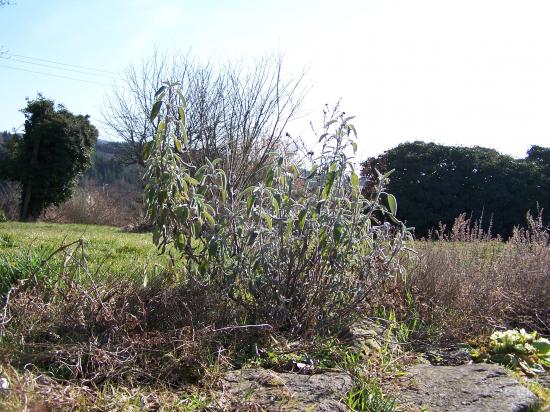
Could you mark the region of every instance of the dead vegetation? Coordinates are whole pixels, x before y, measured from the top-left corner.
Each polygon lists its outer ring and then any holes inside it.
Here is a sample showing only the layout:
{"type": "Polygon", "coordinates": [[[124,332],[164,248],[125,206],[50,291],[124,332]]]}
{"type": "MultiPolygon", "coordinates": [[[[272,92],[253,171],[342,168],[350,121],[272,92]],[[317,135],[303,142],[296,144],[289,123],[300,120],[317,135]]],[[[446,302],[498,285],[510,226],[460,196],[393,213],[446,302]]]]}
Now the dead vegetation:
{"type": "Polygon", "coordinates": [[[462,341],[500,329],[519,327],[538,331],[544,335],[550,334],[550,308],[548,301],[550,290],[550,232],[542,223],[542,213],[537,217],[527,216],[527,227],[515,229],[512,236],[506,242],[486,231],[463,215],[457,218],[449,233],[442,227],[431,239],[414,243],[419,255],[408,263],[407,276],[400,281],[400,296],[407,297],[403,299],[402,310],[409,322],[415,319],[425,326],[421,328],[425,338],[429,328],[435,340],[462,341]]]}
{"type": "Polygon", "coordinates": [[[142,225],[146,222],[144,215],[142,203],[142,193],[132,185],[119,181],[109,185],[102,185],[92,182],[85,182],[77,188],[73,196],[67,201],[58,206],[50,206],[39,219],[46,222],[103,225],[125,228],[132,230],[142,225]]]}

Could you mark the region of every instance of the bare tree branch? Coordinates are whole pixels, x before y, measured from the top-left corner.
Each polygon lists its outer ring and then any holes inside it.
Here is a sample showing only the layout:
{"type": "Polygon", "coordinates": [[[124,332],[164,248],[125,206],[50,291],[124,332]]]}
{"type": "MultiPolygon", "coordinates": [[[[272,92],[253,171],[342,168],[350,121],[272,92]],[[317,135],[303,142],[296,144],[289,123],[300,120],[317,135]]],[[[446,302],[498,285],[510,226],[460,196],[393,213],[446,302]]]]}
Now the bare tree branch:
{"type": "Polygon", "coordinates": [[[290,120],[295,117],[306,91],[303,85],[304,73],[295,79],[286,80],[283,75],[282,57],[269,56],[256,60],[250,67],[240,63],[230,62],[220,67],[215,67],[211,64],[200,64],[186,55],[170,59],[156,50],[151,57],[143,61],[139,67],[131,66],[126,71],[123,84],[116,88],[106,100],[104,110],[105,122],[117,136],[127,143],[125,151],[120,154],[120,160],[126,164],[143,164],[142,154],[145,143],[153,137],[157,125],[148,120],[155,93],[161,86],[163,81],[178,81],[188,102],[186,113],[186,127],[194,163],[203,163],[205,156],[211,159],[221,158],[231,187],[242,188],[258,179],[260,170],[266,163],[271,153],[281,145],[284,137],[284,130],[290,120]]]}

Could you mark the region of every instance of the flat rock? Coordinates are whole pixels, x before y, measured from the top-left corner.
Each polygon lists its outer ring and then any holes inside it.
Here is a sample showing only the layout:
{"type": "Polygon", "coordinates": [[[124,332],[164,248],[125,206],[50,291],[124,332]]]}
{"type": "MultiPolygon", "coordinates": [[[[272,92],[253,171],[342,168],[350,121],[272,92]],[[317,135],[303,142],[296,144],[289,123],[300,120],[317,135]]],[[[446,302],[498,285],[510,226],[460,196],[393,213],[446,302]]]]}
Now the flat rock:
{"type": "Polygon", "coordinates": [[[472,412],[507,411],[519,412],[528,410],[530,406],[537,405],[538,401],[536,396],[507,373],[502,366],[490,364],[466,364],[468,365],[450,366],[417,365],[409,369],[407,375],[400,379],[398,396],[401,405],[408,406],[412,410],[472,412]]]}
{"type": "Polygon", "coordinates": [[[348,411],[347,407],[341,400],[352,387],[352,379],[350,375],[344,372],[330,372],[308,375],[292,373],[279,373],[269,370],[258,368],[256,369],[246,369],[227,372],[222,378],[223,390],[220,394],[219,403],[232,410],[257,411],[348,411]]]}
{"type": "Polygon", "coordinates": [[[400,351],[399,343],[396,338],[392,335],[388,324],[381,324],[367,318],[364,318],[354,323],[340,332],[339,337],[341,341],[350,344],[353,351],[362,355],[373,355],[379,353],[384,347],[384,351],[397,355],[400,351]]]}

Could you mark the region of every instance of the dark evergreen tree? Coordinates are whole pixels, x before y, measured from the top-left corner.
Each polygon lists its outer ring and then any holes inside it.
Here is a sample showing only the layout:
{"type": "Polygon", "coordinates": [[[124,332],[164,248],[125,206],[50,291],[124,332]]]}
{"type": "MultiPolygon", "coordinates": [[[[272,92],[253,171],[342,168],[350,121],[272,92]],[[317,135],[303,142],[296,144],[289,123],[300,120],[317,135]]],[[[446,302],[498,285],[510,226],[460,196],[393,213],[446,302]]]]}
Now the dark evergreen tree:
{"type": "Polygon", "coordinates": [[[39,95],[35,100],[29,100],[26,107],[22,111],[25,115],[25,133],[21,139],[12,139],[6,149],[7,153],[6,166],[2,173],[6,179],[19,181],[22,185],[21,208],[21,220],[35,220],[47,206],[53,204],[57,205],[70,198],[78,179],[90,164],[98,133],[96,128],[90,124],[88,116],[74,115],[61,105],[57,105],[52,101],[39,95]]]}

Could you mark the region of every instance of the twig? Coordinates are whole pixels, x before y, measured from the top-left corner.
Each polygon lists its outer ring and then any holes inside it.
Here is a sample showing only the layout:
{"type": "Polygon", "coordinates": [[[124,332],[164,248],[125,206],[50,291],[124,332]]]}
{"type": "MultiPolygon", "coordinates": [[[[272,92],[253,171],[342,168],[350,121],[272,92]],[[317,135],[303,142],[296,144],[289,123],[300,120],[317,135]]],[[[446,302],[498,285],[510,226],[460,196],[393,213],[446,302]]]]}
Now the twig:
{"type": "Polygon", "coordinates": [[[273,329],[272,325],[266,324],[258,324],[256,325],[240,325],[224,327],[219,329],[214,329],[213,332],[228,331],[236,330],[241,329],[249,329],[253,328],[266,329],[273,329]]]}

